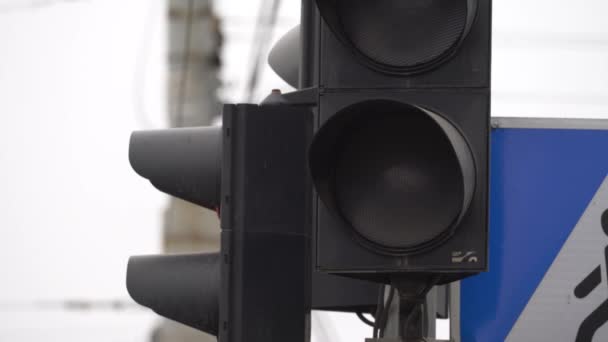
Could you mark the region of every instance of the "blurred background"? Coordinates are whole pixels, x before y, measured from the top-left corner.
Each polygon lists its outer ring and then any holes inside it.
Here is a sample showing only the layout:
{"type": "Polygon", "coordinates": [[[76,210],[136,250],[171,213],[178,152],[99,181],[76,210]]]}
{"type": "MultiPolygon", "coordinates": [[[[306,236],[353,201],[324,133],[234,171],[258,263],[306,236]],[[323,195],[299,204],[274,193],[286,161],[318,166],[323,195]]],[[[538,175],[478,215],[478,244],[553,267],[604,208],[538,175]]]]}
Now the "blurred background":
{"type": "MultiPolygon", "coordinates": [[[[223,102],[259,102],[272,88],[291,90],[266,65],[267,54],[276,39],[299,22],[300,0],[0,0],[0,159],[0,341],[213,341],[187,328],[161,321],[156,315],[132,303],[124,286],[127,256],[165,252],[212,251],[218,248],[219,227],[216,214],[164,196],[132,171],[127,156],[129,135],[132,130],[212,124],[217,120],[223,102]]],[[[494,0],[493,81],[493,116],[608,118],[608,2],[601,0],[494,0]]],[[[360,341],[372,331],[353,315],[315,312],[312,318],[313,342],[360,341]]],[[[439,338],[447,333],[447,321],[438,325],[439,338]]]]}

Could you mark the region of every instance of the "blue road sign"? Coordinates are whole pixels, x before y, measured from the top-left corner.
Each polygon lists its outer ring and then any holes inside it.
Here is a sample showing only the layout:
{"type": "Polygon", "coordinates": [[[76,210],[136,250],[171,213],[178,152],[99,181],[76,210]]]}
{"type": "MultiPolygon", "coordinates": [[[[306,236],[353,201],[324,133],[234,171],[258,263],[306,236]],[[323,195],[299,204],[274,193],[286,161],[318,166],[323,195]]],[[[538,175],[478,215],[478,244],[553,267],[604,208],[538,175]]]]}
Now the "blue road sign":
{"type": "Polygon", "coordinates": [[[462,342],[514,341],[608,341],[608,195],[608,122],[573,120],[497,119],[492,134],[490,226],[490,272],[461,281],[460,291],[460,334],[462,342]]]}

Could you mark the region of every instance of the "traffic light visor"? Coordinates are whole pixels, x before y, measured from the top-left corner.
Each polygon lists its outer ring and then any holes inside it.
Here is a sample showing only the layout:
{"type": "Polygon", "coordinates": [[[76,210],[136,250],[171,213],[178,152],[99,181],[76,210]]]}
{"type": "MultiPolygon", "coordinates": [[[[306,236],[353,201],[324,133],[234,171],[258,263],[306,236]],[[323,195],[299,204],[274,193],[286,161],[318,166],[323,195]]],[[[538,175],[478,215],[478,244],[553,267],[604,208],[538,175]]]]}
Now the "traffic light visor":
{"type": "Polygon", "coordinates": [[[350,226],[360,241],[374,249],[388,254],[406,254],[424,250],[439,243],[448,237],[469,208],[475,185],[475,167],[469,146],[457,128],[437,113],[412,105],[386,100],[373,100],[355,104],[340,111],[322,126],[315,137],[310,149],[310,165],[312,177],[321,200],[328,209],[350,226]]]}
{"type": "Polygon", "coordinates": [[[147,179],[159,190],[176,197],[213,210],[217,209],[219,205],[221,174],[221,155],[222,151],[221,140],[221,127],[211,126],[213,127],[197,127],[142,131],[134,132],[131,136],[129,150],[129,158],[132,168],[141,176],[147,179]]]}
{"type": "Polygon", "coordinates": [[[153,310],[160,315],[213,335],[217,335],[219,326],[219,302],[220,274],[219,253],[206,254],[158,255],[130,257],[128,265],[127,274],[127,289],[132,298],[138,303],[153,310]]]}

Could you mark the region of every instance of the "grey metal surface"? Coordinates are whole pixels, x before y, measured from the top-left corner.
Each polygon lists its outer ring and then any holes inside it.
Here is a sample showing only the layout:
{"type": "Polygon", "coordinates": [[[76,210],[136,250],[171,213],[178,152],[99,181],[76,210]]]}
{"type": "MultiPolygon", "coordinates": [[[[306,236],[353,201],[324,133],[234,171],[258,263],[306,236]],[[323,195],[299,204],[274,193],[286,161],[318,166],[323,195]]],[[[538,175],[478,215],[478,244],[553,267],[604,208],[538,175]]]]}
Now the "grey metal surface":
{"type": "MultiPolygon", "coordinates": [[[[426,310],[423,315],[426,315],[425,322],[425,331],[422,333],[432,342],[436,336],[436,323],[437,301],[437,291],[435,286],[434,288],[430,290],[426,297],[426,310]]],[[[381,339],[378,341],[391,341],[392,336],[397,336],[399,331],[399,307],[400,309],[399,300],[399,294],[396,292],[392,301],[390,304],[387,324],[385,330],[385,335],[388,339],[381,339]]],[[[387,285],[385,293],[385,300],[386,300],[391,287],[387,285]]]]}
{"type": "Polygon", "coordinates": [[[530,129],[548,129],[601,130],[608,130],[608,119],[583,119],[561,118],[536,118],[530,117],[526,118],[522,117],[493,117],[491,120],[491,124],[492,128],[507,128],[530,129]]]}
{"type": "Polygon", "coordinates": [[[437,300],[437,291],[436,287],[431,289],[427,296],[427,303],[425,315],[426,315],[426,323],[427,321],[426,328],[427,328],[426,335],[429,338],[436,338],[436,326],[437,300]]]}
{"type": "Polygon", "coordinates": [[[441,285],[435,287],[434,290],[436,293],[435,299],[436,301],[436,307],[437,317],[443,319],[447,319],[449,316],[449,299],[450,285],[441,285]]]}
{"type": "Polygon", "coordinates": [[[457,342],[461,342],[460,321],[460,282],[455,282],[450,285],[450,303],[449,308],[450,330],[450,341],[457,342]]]}

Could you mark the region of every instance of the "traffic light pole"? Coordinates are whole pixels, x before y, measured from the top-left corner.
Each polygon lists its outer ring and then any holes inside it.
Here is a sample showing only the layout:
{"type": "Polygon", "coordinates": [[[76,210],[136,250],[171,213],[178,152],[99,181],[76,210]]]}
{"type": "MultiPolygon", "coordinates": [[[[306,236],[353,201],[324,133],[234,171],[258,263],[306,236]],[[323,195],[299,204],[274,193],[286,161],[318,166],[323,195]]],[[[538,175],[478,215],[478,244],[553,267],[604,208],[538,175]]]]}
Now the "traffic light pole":
{"type": "Polygon", "coordinates": [[[408,276],[393,280],[392,284],[385,287],[383,303],[379,307],[375,316],[374,337],[365,340],[368,342],[418,342],[422,341],[426,342],[435,341],[435,328],[436,308],[432,299],[437,295],[432,291],[433,285],[437,281],[437,277],[408,276]]]}
{"type": "MultiPolygon", "coordinates": [[[[433,288],[427,295],[424,304],[419,308],[420,312],[417,322],[413,322],[410,326],[412,336],[424,336],[429,341],[435,338],[435,322],[437,309],[436,302],[436,290],[433,288]]],[[[385,331],[385,336],[398,336],[403,323],[401,318],[400,311],[401,301],[398,294],[395,294],[396,297],[390,305],[388,312],[388,316],[385,331]]],[[[384,300],[388,299],[388,294],[384,300]]]]}

